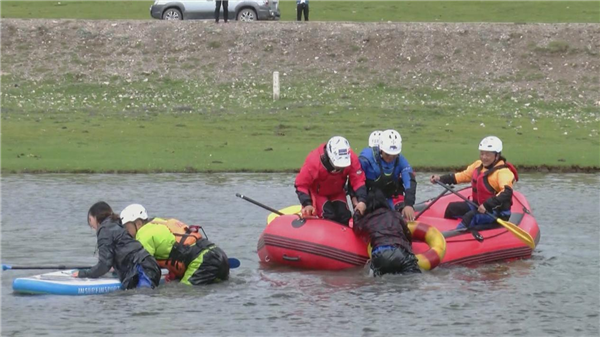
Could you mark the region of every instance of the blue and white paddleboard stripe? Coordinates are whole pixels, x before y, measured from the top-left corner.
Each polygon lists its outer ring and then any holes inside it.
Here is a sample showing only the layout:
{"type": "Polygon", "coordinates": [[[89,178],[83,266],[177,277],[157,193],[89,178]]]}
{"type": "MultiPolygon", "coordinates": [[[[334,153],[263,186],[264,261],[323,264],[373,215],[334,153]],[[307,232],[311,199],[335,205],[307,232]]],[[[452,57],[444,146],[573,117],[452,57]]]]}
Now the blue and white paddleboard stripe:
{"type": "Polygon", "coordinates": [[[72,295],[85,295],[104,294],[116,291],[121,290],[121,282],[116,278],[101,278],[95,279],[85,278],[81,279],[72,277],[71,274],[74,270],[67,270],[20,278],[16,278],[13,282],[13,291],[18,293],[41,294],[72,295]]]}

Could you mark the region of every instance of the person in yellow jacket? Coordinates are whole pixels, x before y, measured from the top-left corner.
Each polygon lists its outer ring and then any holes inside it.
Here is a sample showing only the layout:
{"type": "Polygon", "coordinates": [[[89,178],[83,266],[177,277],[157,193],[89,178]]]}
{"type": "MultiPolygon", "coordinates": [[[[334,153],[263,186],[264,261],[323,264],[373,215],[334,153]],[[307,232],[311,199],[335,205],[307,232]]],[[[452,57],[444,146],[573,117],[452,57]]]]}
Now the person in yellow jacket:
{"type": "Polygon", "coordinates": [[[437,180],[448,185],[452,184],[471,183],[472,189],[472,200],[478,205],[477,209],[466,202],[451,202],[446,209],[444,218],[463,218],[456,229],[485,227],[496,222],[493,217],[486,215],[486,211],[504,220],[508,220],[511,214],[510,210],[512,205],[513,189],[513,182],[518,181],[518,174],[515,167],[502,156],[503,145],[501,140],[494,136],[487,136],[479,144],[479,159],[469,166],[462,172],[446,174],[441,176],[433,175],[429,180],[435,184],[437,180]]]}
{"type": "Polygon", "coordinates": [[[156,259],[163,268],[168,268],[170,276],[179,279],[181,283],[192,285],[203,285],[228,280],[230,268],[227,256],[224,251],[198,233],[191,232],[187,226],[175,219],[148,218],[147,210],[141,205],[133,204],[126,207],[120,214],[121,222],[129,234],[141,243],[144,248],[156,259]],[[184,233],[178,233],[179,229],[185,229],[184,233]]]}

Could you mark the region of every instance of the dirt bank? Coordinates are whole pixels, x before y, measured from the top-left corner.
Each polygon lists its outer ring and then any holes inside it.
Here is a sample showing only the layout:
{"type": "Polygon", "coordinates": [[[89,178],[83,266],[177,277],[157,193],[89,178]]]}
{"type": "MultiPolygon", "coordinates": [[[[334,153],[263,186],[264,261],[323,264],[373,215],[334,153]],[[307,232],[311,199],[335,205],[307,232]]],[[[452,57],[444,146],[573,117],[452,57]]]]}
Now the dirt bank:
{"type": "Polygon", "coordinates": [[[315,75],[329,76],[340,82],[369,81],[396,81],[406,86],[449,86],[507,92],[524,92],[538,94],[544,99],[562,99],[578,101],[584,104],[598,104],[598,73],[600,69],[600,24],[395,23],[283,22],[217,25],[210,22],[188,21],[178,22],[146,21],[24,20],[6,19],[2,21],[2,73],[25,79],[39,80],[68,74],[83,82],[98,82],[115,76],[134,81],[153,75],[173,78],[198,79],[216,75],[216,81],[264,78],[275,69],[293,78],[302,78],[315,75]]]}
{"type": "MultiPolygon", "coordinates": [[[[282,73],[288,101],[306,106],[285,105],[299,112],[326,105],[325,100],[359,105],[364,116],[381,107],[400,115],[413,106],[414,118],[427,111],[442,127],[421,132],[422,138],[437,131],[452,132],[442,126],[446,119],[458,118],[463,123],[477,121],[482,110],[493,119],[497,115],[506,120],[504,135],[511,130],[519,137],[525,134],[522,123],[541,130],[519,144],[524,148],[528,142],[544,143],[562,141],[556,135],[578,137],[567,150],[574,153],[597,145],[599,109],[600,24],[360,23],[318,22],[303,23],[283,22],[217,25],[211,22],[40,20],[12,20],[2,20],[1,31],[3,118],[19,118],[21,112],[88,111],[90,116],[121,113],[126,116],[151,112],[152,116],[170,111],[167,102],[184,102],[171,110],[175,113],[209,113],[217,116],[224,111],[235,116],[241,111],[273,111],[272,101],[264,98],[274,69],[282,73]],[[435,109],[418,109],[434,101],[435,109]],[[152,85],[152,94],[139,93],[152,85]],[[512,118],[528,118],[512,125],[512,118]],[[245,89],[233,96],[229,90],[245,89]],[[183,79],[184,84],[167,79],[183,79]],[[336,91],[337,87],[353,89],[336,91]],[[329,93],[315,100],[320,93],[329,93]]],[[[576,158],[566,161],[562,157],[548,156],[548,160],[535,162],[549,165],[520,167],[520,171],[559,172],[599,172],[597,161],[586,167],[576,158]]],[[[418,171],[450,171],[458,167],[420,167],[418,171]]],[[[425,125],[417,120],[415,134],[425,125]]],[[[109,172],[147,172],[143,170],[109,172]]],[[[259,132],[250,137],[264,137],[259,132]]]]}

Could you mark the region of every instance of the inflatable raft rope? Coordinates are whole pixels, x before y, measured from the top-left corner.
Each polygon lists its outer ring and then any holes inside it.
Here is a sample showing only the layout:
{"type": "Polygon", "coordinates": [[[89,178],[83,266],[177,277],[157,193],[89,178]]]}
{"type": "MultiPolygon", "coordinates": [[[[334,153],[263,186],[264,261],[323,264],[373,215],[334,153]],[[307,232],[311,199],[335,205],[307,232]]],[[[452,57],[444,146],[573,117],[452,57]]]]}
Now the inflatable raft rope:
{"type": "MultiPolygon", "coordinates": [[[[446,251],[446,242],[442,233],[435,227],[422,223],[416,221],[408,222],[408,227],[412,235],[412,240],[425,242],[430,248],[426,251],[419,254],[415,254],[420,268],[424,270],[430,270],[438,266],[442,261],[446,251]]],[[[293,205],[280,210],[279,211],[284,214],[300,214],[301,209],[301,205],[293,205]]],[[[267,219],[267,225],[280,215],[274,213],[270,213],[267,219]]],[[[369,244],[368,249],[369,258],[371,255],[371,247],[369,244]]]]}

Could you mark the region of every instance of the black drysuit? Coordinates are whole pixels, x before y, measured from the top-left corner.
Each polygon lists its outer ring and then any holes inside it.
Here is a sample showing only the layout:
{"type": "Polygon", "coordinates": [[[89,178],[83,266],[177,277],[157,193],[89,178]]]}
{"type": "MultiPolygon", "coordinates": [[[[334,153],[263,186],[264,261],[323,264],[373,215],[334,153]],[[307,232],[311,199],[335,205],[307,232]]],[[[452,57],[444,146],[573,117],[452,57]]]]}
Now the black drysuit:
{"type": "Polygon", "coordinates": [[[79,271],[78,278],[97,278],[103,276],[113,267],[117,273],[122,284],[122,289],[131,289],[137,286],[139,279],[138,265],[152,283],[153,288],[158,286],[161,276],[161,270],[155,259],[143,248],[142,244],[130,236],[119,222],[110,218],[106,218],[99,226],[97,230],[98,263],[90,269],[79,271]]]}

